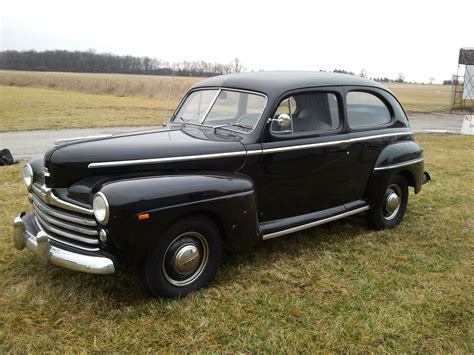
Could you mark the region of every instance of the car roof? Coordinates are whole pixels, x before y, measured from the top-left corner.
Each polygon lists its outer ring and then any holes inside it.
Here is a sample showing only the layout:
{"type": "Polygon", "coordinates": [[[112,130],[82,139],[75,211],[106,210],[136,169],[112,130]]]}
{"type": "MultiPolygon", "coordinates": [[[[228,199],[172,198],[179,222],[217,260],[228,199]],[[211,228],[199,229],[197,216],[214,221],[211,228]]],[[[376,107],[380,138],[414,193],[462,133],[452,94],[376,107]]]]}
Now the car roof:
{"type": "Polygon", "coordinates": [[[278,96],[288,91],[297,89],[313,87],[338,86],[363,86],[374,87],[389,91],[386,87],[374,81],[354,75],[328,72],[302,71],[262,71],[258,72],[251,72],[223,75],[209,78],[195,84],[191,89],[210,87],[223,87],[253,91],[264,93],[268,96],[278,96]]]}

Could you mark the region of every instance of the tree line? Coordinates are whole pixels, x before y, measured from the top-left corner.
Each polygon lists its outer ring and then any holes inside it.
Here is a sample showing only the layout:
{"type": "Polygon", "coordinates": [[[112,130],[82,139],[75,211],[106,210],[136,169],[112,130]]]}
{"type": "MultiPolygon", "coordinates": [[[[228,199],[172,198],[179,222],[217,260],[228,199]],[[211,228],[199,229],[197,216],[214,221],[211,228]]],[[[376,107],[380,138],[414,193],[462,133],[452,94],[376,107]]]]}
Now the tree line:
{"type": "MultiPolygon", "coordinates": [[[[170,63],[157,58],[152,58],[147,56],[141,57],[129,55],[124,56],[107,53],[98,53],[93,49],[86,51],[78,51],[56,50],[37,51],[33,50],[23,51],[10,50],[0,51],[0,69],[9,70],[40,71],[75,72],[98,73],[118,73],[129,74],[193,76],[200,77],[207,77],[244,71],[244,69],[238,57],[226,64],[212,63],[201,61],[184,61],[176,63],[170,63]]],[[[406,83],[404,73],[400,73],[396,79],[381,77],[369,78],[376,81],[386,83],[406,83]]],[[[354,72],[334,68],[333,72],[356,75],[354,72]]],[[[367,71],[363,68],[358,76],[367,77],[367,71]]],[[[442,85],[453,85],[453,80],[445,80],[442,85]]],[[[434,78],[430,78],[430,83],[434,82],[434,78]]]]}
{"type": "Polygon", "coordinates": [[[243,68],[238,58],[227,64],[213,63],[202,61],[185,61],[177,63],[168,63],[157,58],[143,57],[138,57],[130,55],[121,56],[108,53],[98,53],[93,50],[85,51],[52,50],[42,51],[37,51],[33,50],[25,51],[7,50],[5,51],[0,51],[0,69],[13,70],[38,71],[75,72],[100,73],[113,73],[136,74],[191,76],[207,77],[229,73],[240,72],[243,68]]]}

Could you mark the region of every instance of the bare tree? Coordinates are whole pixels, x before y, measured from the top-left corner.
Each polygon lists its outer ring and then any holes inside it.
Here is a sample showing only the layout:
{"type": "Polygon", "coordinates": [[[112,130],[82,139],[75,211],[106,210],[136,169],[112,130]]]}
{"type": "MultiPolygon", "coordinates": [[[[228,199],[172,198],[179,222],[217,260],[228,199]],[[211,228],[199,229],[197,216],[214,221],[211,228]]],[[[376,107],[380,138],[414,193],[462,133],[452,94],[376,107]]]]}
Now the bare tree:
{"type": "Polygon", "coordinates": [[[400,83],[404,83],[405,81],[405,76],[403,72],[399,72],[398,75],[396,82],[400,83]]]}
{"type": "Polygon", "coordinates": [[[429,82],[431,86],[435,80],[435,79],[432,75],[430,78],[429,76],[429,82]]]}
{"type": "Polygon", "coordinates": [[[243,67],[240,62],[240,60],[239,58],[235,58],[232,63],[233,69],[231,70],[235,73],[240,73],[242,71],[243,67]]]}
{"type": "Polygon", "coordinates": [[[0,69],[15,70],[50,71],[73,72],[112,73],[146,74],[159,75],[198,76],[204,77],[242,71],[243,67],[238,58],[227,64],[210,63],[202,61],[191,62],[185,61],[178,63],[168,63],[156,58],[144,57],[137,57],[130,55],[120,56],[109,53],[98,53],[92,49],[85,51],[50,50],[39,52],[34,50],[26,51],[18,51],[12,50],[0,51],[0,69]]]}

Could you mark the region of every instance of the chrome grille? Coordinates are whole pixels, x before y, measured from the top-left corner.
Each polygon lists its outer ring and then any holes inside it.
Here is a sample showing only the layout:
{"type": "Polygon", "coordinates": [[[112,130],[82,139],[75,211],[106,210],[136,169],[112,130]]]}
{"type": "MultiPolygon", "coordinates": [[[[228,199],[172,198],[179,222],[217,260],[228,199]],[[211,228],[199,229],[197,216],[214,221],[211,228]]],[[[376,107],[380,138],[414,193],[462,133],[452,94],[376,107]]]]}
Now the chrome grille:
{"type": "Polygon", "coordinates": [[[52,240],[85,250],[91,251],[95,251],[99,250],[99,244],[97,224],[90,212],[92,211],[58,199],[52,192],[50,188],[33,186],[32,201],[35,213],[35,220],[38,227],[46,232],[52,240]],[[86,211],[87,213],[80,213],[76,211],[86,211]]]}

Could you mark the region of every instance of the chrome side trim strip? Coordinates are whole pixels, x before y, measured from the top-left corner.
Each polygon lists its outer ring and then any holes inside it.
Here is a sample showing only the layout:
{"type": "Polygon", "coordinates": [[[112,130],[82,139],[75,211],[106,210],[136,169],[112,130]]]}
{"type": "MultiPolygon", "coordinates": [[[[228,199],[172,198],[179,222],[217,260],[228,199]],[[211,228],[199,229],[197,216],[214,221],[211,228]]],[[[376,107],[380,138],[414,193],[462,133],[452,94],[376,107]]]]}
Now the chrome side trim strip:
{"type": "Polygon", "coordinates": [[[44,185],[40,188],[33,184],[33,191],[44,203],[48,204],[68,210],[75,212],[84,214],[93,215],[93,210],[81,207],[68,202],[62,200],[55,196],[51,188],[46,187],[44,185]]]}
{"type": "Polygon", "coordinates": [[[267,154],[271,154],[281,152],[294,151],[307,149],[320,147],[336,145],[343,144],[347,144],[350,142],[350,138],[349,140],[329,141],[330,142],[314,143],[296,146],[281,147],[265,149],[261,151],[264,155],[267,154]]]}
{"type": "Polygon", "coordinates": [[[377,135],[357,138],[351,138],[346,140],[342,140],[326,142],[308,144],[296,146],[282,147],[257,150],[222,153],[195,155],[172,157],[145,159],[118,161],[102,162],[90,163],[88,166],[89,169],[98,168],[120,166],[125,166],[145,164],[150,164],[172,162],[176,162],[192,160],[197,160],[221,158],[252,155],[268,154],[314,148],[341,144],[345,144],[388,137],[413,135],[413,132],[400,132],[398,133],[394,133],[377,135]]]}
{"type": "Polygon", "coordinates": [[[96,220],[71,215],[66,213],[55,210],[43,202],[34,194],[32,194],[33,204],[44,213],[53,217],[59,218],[59,219],[74,223],[80,224],[86,226],[94,227],[98,224],[94,221],[96,220]]]}
{"type": "Polygon", "coordinates": [[[257,149],[259,150],[253,150],[247,151],[247,156],[250,156],[259,155],[263,154],[263,150],[261,149],[257,149]]]}
{"type": "Polygon", "coordinates": [[[300,231],[320,225],[340,219],[352,215],[368,210],[370,208],[368,205],[363,207],[337,215],[309,223],[284,230],[272,233],[267,234],[263,236],[263,240],[266,240],[278,237],[284,235],[294,233],[300,231]]]}
{"type": "Polygon", "coordinates": [[[418,163],[424,160],[424,158],[420,158],[416,159],[399,163],[391,165],[379,167],[375,167],[374,169],[375,171],[391,169],[397,168],[413,164],[418,163]]]}
{"type": "Polygon", "coordinates": [[[383,138],[390,137],[399,136],[403,136],[414,135],[414,133],[412,132],[400,132],[396,133],[393,133],[376,135],[372,136],[365,137],[353,138],[349,139],[350,143],[368,140],[383,138]]]}
{"type": "Polygon", "coordinates": [[[247,155],[246,151],[240,151],[236,152],[220,153],[211,154],[195,155],[185,156],[171,157],[147,159],[119,161],[92,163],[88,164],[88,168],[97,168],[119,166],[124,166],[144,164],[162,163],[171,162],[176,162],[192,160],[198,160],[220,158],[243,156],[247,155]]]}
{"type": "Polygon", "coordinates": [[[313,148],[336,145],[343,144],[349,144],[364,141],[382,138],[400,136],[413,135],[413,132],[400,132],[398,133],[394,133],[377,135],[364,137],[346,139],[346,140],[331,141],[327,142],[315,143],[308,144],[295,146],[272,148],[262,150],[263,154],[270,154],[274,153],[290,151],[294,151],[313,148]]]}
{"type": "Polygon", "coordinates": [[[97,138],[105,138],[110,137],[113,135],[111,134],[102,134],[104,135],[99,135],[87,136],[77,137],[62,139],[57,140],[54,142],[54,146],[57,146],[63,143],[66,143],[71,141],[88,139],[97,138]]]}

